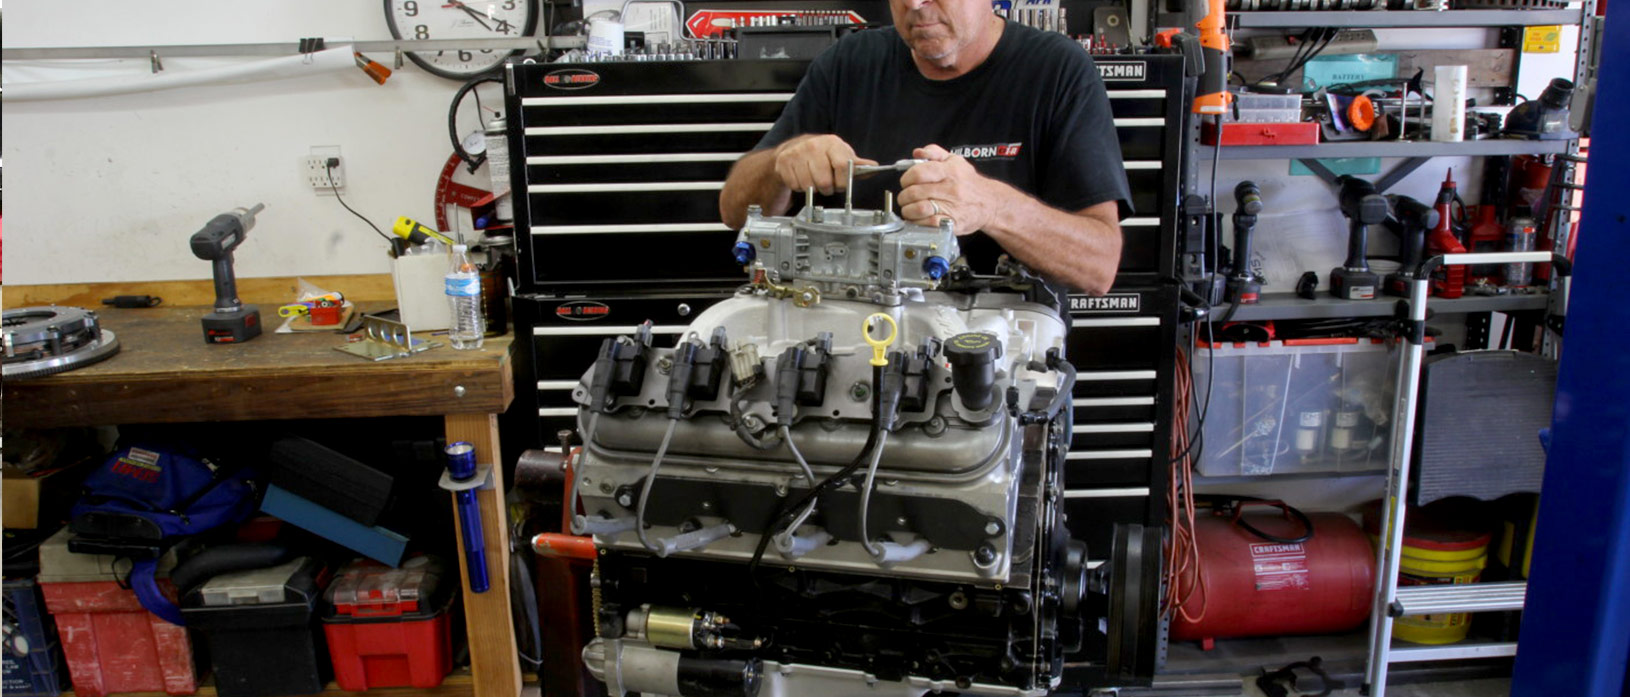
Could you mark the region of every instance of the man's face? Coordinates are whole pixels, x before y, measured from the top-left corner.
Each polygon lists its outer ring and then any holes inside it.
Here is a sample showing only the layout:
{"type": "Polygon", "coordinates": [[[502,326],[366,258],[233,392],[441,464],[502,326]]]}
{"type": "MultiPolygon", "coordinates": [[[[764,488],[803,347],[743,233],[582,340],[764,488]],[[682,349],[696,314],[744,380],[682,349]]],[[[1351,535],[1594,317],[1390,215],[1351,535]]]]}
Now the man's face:
{"type": "Polygon", "coordinates": [[[890,0],[891,11],[897,31],[918,58],[938,66],[947,67],[954,63],[960,51],[980,38],[990,27],[991,5],[989,0],[890,0]]]}

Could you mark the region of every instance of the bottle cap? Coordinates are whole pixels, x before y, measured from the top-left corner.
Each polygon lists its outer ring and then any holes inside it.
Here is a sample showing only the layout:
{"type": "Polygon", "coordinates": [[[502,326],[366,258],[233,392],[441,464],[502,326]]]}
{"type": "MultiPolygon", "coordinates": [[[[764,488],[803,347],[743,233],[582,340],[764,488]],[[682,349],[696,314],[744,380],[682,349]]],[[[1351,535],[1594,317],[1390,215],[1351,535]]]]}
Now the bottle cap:
{"type": "Polygon", "coordinates": [[[452,246],[453,253],[458,254],[462,254],[467,253],[467,245],[461,244],[456,244],[452,246]]]}

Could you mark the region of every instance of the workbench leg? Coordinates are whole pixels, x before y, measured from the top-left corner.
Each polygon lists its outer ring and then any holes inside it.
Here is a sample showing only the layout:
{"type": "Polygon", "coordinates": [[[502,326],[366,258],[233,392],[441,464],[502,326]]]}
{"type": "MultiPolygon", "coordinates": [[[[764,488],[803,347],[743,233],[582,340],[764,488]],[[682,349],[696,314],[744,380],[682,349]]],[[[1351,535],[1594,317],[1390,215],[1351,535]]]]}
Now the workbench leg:
{"type": "Polygon", "coordinates": [[[470,591],[462,531],[457,535],[465,614],[475,694],[484,697],[517,697],[521,688],[521,675],[510,605],[508,523],[504,502],[504,484],[498,463],[500,454],[496,414],[458,414],[445,416],[446,439],[449,443],[463,441],[473,443],[478,463],[493,463],[493,488],[478,490],[490,583],[489,591],[477,594],[470,591]]]}

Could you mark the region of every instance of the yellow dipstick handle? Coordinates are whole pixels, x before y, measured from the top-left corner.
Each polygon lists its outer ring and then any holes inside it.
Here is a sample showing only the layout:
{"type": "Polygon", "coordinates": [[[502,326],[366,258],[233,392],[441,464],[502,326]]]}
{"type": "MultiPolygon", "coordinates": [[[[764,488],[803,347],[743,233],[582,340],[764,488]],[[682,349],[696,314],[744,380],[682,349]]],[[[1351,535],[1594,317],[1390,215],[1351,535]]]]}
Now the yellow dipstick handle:
{"type": "Polygon", "coordinates": [[[897,322],[889,315],[882,313],[875,313],[864,319],[862,328],[865,341],[872,347],[873,355],[870,361],[870,365],[880,367],[888,365],[888,361],[885,354],[888,347],[894,343],[898,334],[897,322]],[[885,339],[875,339],[872,335],[875,320],[882,320],[888,324],[890,332],[885,339]]]}

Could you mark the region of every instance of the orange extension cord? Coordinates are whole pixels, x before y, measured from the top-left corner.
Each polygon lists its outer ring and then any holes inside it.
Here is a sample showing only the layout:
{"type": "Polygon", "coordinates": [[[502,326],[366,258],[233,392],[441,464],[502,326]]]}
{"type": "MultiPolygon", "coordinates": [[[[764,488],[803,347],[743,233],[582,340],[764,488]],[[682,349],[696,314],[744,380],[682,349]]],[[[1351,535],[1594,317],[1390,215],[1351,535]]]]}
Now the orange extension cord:
{"type": "MultiPolygon", "coordinates": [[[[1193,487],[1193,464],[1195,453],[1188,449],[1192,434],[1188,428],[1190,411],[1195,397],[1192,375],[1188,370],[1177,370],[1175,380],[1176,391],[1173,437],[1171,445],[1169,483],[1167,494],[1168,523],[1170,535],[1166,541],[1165,594],[1162,600],[1162,616],[1168,619],[1179,616],[1188,623],[1198,623],[1205,615],[1207,601],[1204,578],[1201,572],[1201,555],[1195,535],[1195,507],[1193,487]],[[1198,590],[1198,609],[1190,609],[1190,601],[1194,599],[1198,590]]],[[[1187,365],[1188,356],[1179,348],[1177,359],[1179,365],[1187,365]]]]}

